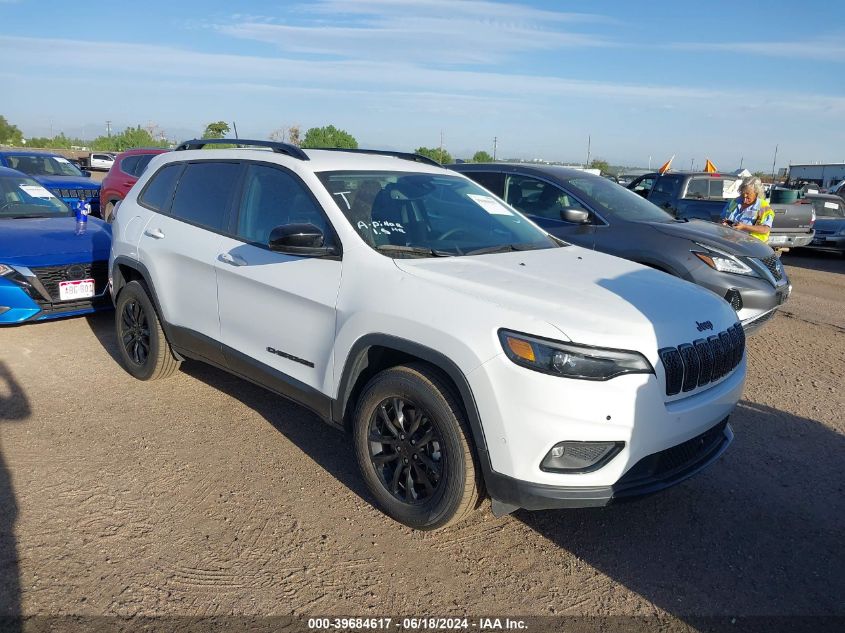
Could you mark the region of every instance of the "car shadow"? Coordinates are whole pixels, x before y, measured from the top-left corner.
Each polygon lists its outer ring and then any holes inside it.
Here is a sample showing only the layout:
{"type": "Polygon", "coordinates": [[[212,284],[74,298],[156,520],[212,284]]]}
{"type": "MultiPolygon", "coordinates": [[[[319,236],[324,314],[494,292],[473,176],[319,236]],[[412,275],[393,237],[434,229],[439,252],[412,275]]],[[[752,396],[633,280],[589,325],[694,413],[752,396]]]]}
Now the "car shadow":
{"type": "Polygon", "coordinates": [[[121,359],[119,352],[115,327],[115,314],[113,310],[91,313],[85,317],[92,332],[104,349],[117,364],[121,365],[121,359]]]}
{"type": "MultiPolygon", "coordinates": [[[[2,442],[0,442],[0,631],[19,631],[21,622],[21,590],[17,546],[14,529],[18,513],[18,507],[15,496],[10,473],[5,463],[2,442]]],[[[30,404],[25,392],[4,362],[0,359],[0,425],[9,422],[20,422],[29,418],[31,414],[30,404]]]]}
{"type": "Polygon", "coordinates": [[[781,254],[781,262],[786,266],[793,266],[815,271],[835,273],[845,273],[845,257],[837,253],[832,252],[816,251],[804,249],[793,249],[786,253],[781,254]]]}
{"type": "Polygon", "coordinates": [[[182,371],[196,379],[238,400],[251,409],[258,413],[278,431],[316,462],[327,472],[363,500],[370,504],[375,503],[361,478],[348,436],[341,431],[324,423],[314,414],[305,408],[276,394],[222,370],[200,362],[187,362],[182,365],[182,371]]]}
{"type": "Polygon", "coordinates": [[[842,530],[845,512],[842,473],[845,468],[845,438],[816,421],[744,401],[731,417],[736,439],[724,456],[707,470],[680,485],[653,496],[598,509],[515,513],[519,520],[625,588],[694,627],[713,616],[780,616],[780,624],[769,630],[782,630],[784,616],[834,616],[841,622],[845,612],[845,574],[841,573],[845,552],[842,530]]]}

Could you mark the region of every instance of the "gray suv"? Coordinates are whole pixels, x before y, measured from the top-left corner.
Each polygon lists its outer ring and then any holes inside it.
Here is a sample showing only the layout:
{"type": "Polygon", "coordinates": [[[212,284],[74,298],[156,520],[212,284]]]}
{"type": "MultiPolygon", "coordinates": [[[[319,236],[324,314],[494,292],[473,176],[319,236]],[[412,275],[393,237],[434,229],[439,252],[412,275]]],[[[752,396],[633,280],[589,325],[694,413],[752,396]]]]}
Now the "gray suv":
{"type": "Polygon", "coordinates": [[[779,259],[770,247],[733,229],[702,220],[678,220],[642,197],[609,180],[575,169],[546,165],[460,163],[449,167],[474,180],[524,213],[551,234],[574,244],[641,263],[708,288],[729,302],[736,311],[746,333],[751,333],[765,323],[788,298],[791,288],[787,275],[779,259]]]}

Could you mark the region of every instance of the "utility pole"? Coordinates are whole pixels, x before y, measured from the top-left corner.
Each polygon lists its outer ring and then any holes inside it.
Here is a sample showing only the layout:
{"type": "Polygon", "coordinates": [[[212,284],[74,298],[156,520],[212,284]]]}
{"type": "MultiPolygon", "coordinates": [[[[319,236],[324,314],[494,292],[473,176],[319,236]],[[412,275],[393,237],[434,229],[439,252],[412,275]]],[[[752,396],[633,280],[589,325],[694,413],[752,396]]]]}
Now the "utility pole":
{"type": "Polygon", "coordinates": [[[648,160],[648,168],[650,171],[651,167],[652,157],[653,156],[649,155],[648,160]]]}
{"type": "Polygon", "coordinates": [[[691,159],[691,164],[690,171],[694,171],[693,166],[694,168],[694,162],[695,158],[691,159]]]}
{"type": "Polygon", "coordinates": [[[443,144],[444,134],[442,129],[440,132],[440,138],[439,157],[439,161],[437,162],[443,163],[443,144]]]}
{"type": "Polygon", "coordinates": [[[592,136],[588,135],[587,157],[587,159],[585,166],[585,167],[589,167],[590,163],[591,149],[591,137],[592,136]]]}
{"type": "Polygon", "coordinates": [[[778,148],[778,144],[776,144],[774,155],[772,170],[772,182],[774,182],[775,177],[776,163],[778,148]]]}
{"type": "Polygon", "coordinates": [[[497,137],[494,137],[493,144],[493,159],[494,163],[496,161],[497,151],[497,137]]]}
{"type": "Polygon", "coordinates": [[[107,135],[109,139],[111,136],[111,121],[107,119],[106,123],[107,131],[107,135]]]}
{"type": "Polygon", "coordinates": [[[239,139],[236,123],[237,122],[233,121],[233,128],[236,140],[237,139],[239,139]]]}
{"type": "Polygon", "coordinates": [[[743,167],[744,157],[744,155],[741,159],[739,167],[740,171],[741,171],[743,167]]]}

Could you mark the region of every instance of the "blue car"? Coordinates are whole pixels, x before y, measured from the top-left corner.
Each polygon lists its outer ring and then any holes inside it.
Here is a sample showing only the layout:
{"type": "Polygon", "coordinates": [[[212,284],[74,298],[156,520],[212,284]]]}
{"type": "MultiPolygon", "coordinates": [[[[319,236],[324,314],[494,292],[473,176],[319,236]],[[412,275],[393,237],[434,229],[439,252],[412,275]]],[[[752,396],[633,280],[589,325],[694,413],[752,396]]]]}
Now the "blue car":
{"type": "Polygon", "coordinates": [[[56,154],[19,150],[0,151],[0,166],[10,168],[26,174],[35,179],[71,208],[82,198],[91,204],[91,212],[100,218],[100,184],[90,179],[90,173],[82,171],[68,159],[56,154]]]}
{"type": "Polygon", "coordinates": [[[0,167],[0,325],[80,315],[112,307],[107,286],[108,259],[111,241],[111,226],[98,219],[90,217],[83,232],[78,230],[75,213],[37,181],[17,171],[0,167]]]}

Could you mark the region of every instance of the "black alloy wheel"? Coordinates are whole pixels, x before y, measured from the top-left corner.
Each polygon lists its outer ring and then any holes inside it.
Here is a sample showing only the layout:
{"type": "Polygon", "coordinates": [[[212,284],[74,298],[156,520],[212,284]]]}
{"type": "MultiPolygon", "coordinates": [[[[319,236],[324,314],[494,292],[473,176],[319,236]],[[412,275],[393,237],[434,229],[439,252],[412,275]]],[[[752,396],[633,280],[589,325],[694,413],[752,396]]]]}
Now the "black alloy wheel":
{"type": "Polygon", "coordinates": [[[390,517],[414,529],[429,530],[439,529],[463,520],[477,507],[482,489],[481,473],[475,458],[470,431],[453,385],[438,368],[418,361],[380,371],[370,379],[358,398],[352,421],[352,436],[355,453],[364,480],[377,505],[390,517]]]}
{"type": "Polygon", "coordinates": [[[436,495],[442,483],[448,457],[445,452],[444,444],[428,413],[415,402],[399,397],[385,398],[376,408],[371,417],[368,436],[370,460],[383,486],[399,501],[410,504],[422,503],[436,495]]]}
{"type": "Polygon", "coordinates": [[[146,314],[143,308],[137,300],[132,300],[125,303],[122,310],[120,318],[121,327],[119,332],[121,342],[124,347],[127,357],[139,366],[144,366],[149,356],[150,348],[150,330],[146,314]]]}
{"type": "Polygon", "coordinates": [[[146,287],[142,282],[136,280],[130,282],[120,290],[115,303],[115,324],[120,356],[127,371],[139,380],[155,380],[171,376],[179,367],[180,361],[174,354],[163,331],[157,312],[148,295],[146,287]]]}

